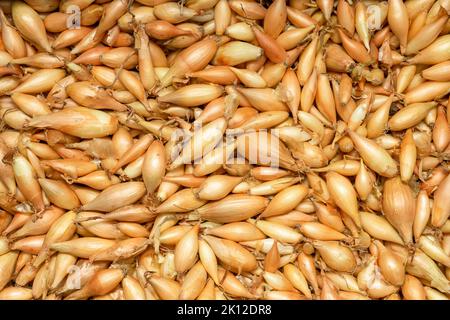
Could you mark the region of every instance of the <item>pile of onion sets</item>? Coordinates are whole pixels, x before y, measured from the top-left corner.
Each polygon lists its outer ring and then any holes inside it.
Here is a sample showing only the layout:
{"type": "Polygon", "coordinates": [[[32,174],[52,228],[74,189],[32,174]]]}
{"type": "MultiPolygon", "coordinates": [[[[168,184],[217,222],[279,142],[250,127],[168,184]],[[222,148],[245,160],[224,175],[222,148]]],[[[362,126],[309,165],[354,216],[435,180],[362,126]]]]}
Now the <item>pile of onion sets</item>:
{"type": "Polygon", "coordinates": [[[197,300],[265,299],[270,300],[445,300],[450,298],[450,0],[278,0],[272,1],[228,0],[0,0],[0,299],[197,300]]]}

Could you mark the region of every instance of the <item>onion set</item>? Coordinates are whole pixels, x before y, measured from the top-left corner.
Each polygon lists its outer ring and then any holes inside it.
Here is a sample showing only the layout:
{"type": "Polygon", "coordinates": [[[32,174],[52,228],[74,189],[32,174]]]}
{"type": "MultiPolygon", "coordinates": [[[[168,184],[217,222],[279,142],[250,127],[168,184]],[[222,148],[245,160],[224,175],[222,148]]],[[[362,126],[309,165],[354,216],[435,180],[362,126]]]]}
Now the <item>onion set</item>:
{"type": "Polygon", "coordinates": [[[450,299],[450,1],[428,0],[349,1],[345,0],[186,0],[9,0],[0,2],[0,300],[350,300],[443,300],[450,299]],[[76,6],[80,12],[75,21],[70,13],[76,6]]]}

